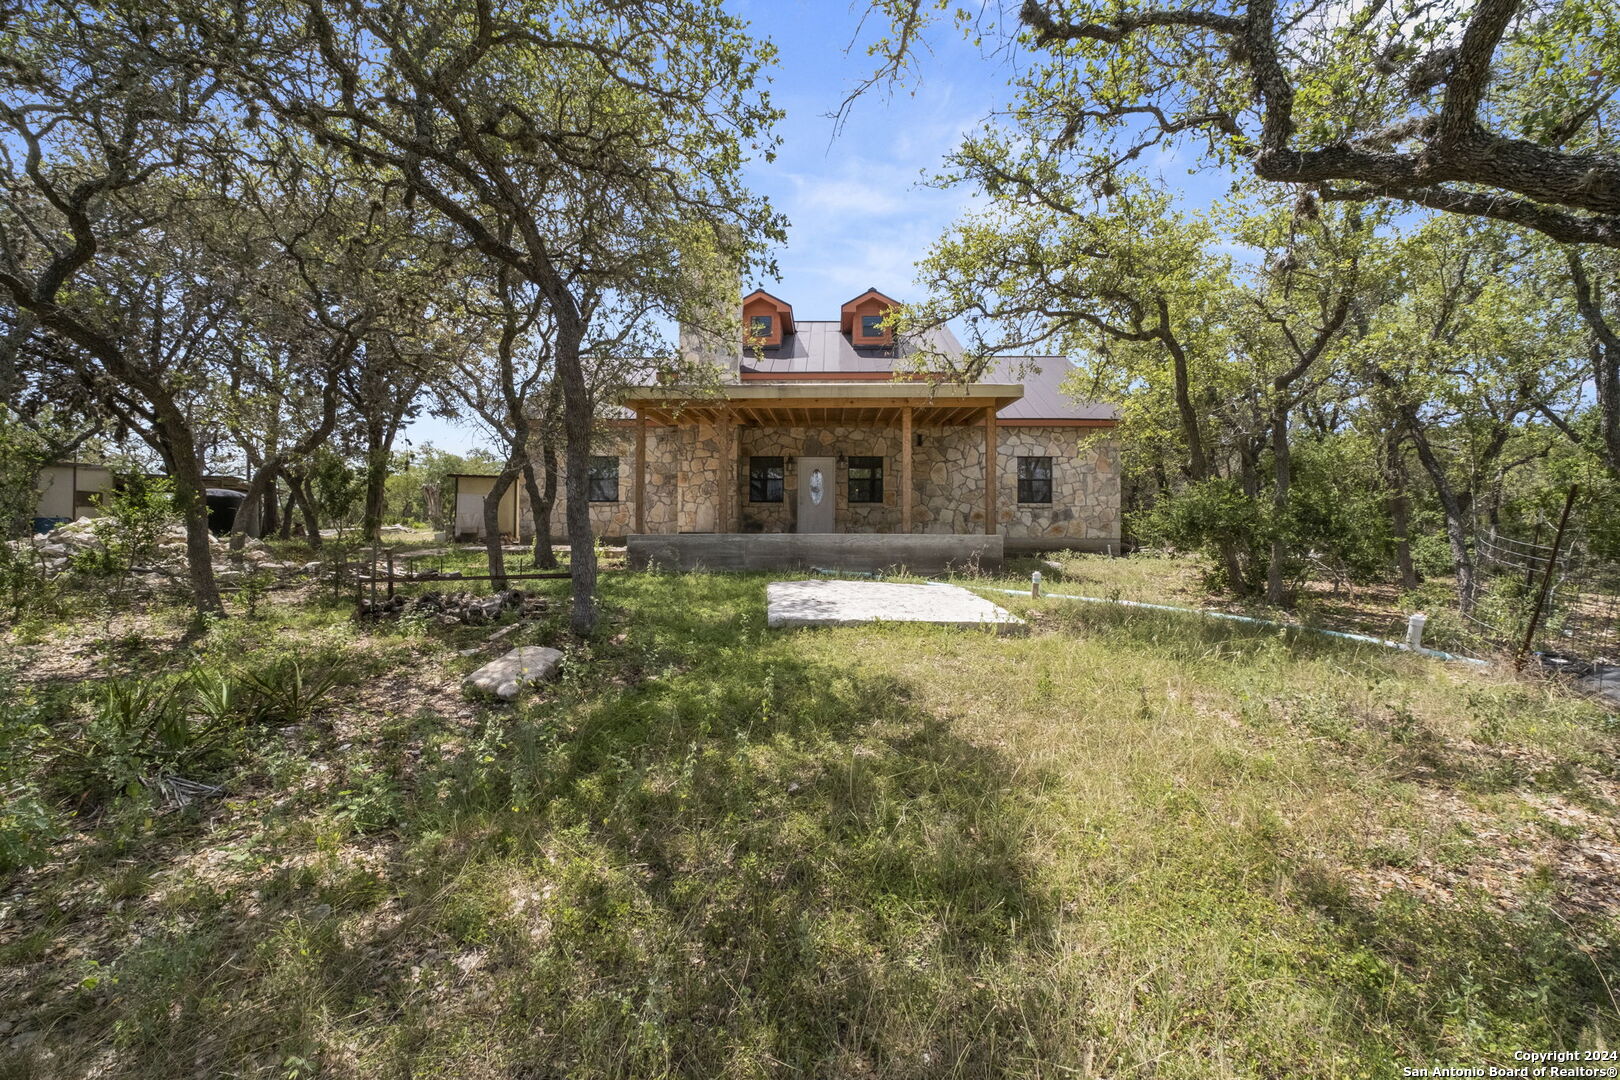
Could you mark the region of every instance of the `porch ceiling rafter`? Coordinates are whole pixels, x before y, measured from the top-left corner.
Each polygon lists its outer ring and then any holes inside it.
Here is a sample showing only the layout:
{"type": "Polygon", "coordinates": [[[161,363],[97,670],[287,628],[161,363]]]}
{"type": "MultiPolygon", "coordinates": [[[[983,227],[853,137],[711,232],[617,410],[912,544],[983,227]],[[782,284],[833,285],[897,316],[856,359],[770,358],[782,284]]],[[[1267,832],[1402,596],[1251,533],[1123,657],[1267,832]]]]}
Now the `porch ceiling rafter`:
{"type": "Polygon", "coordinates": [[[1022,398],[1022,387],[1012,384],[929,385],[912,382],[820,383],[800,382],[773,384],[755,383],[728,385],[715,394],[684,393],[677,387],[633,387],[627,392],[623,404],[659,425],[729,422],[746,426],[901,425],[904,410],[911,409],[912,423],[919,426],[964,426],[980,422],[986,409],[1000,410],[1022,398]]]}

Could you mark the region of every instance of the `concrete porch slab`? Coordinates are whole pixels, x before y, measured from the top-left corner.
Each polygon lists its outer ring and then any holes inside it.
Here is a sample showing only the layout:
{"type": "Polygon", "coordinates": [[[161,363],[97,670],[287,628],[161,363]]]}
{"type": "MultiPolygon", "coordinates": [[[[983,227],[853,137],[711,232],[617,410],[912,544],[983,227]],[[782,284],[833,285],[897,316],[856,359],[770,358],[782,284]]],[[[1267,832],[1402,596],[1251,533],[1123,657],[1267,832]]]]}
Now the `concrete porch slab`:
{"type": "Polygon", "coordinates": [[[880,621],[924,623],[962,628],[993,627],[999,635],[1018,634],[1028,631],[1025,622],[991,602],[957,586],[887,583],[825,579],[769,583],[767,587],[767,625],[774,628],[791,628],[856,625],[880,621]]]}

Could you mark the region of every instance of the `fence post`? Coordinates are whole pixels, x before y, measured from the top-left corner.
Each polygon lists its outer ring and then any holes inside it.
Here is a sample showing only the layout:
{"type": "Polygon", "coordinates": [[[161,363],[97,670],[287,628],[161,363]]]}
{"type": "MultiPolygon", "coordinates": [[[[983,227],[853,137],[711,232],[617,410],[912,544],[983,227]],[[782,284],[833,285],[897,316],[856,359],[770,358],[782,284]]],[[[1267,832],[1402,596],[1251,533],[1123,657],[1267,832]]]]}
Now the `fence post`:
{"type": "Polygon", "coordinates": [[[1040,591],[1042,580],[1042,574],[1038,571],[1034,571],[1031,576],[1031,598],[1040,598],[1040,591]]]}
{"type": "Polygon", "coordinates": [[[1572,485],[1568,492],[1555,534],[1536,601],[1524,639],[1515,658],[1515,665],[1521,668],[1531,648],[1535,632],[1540,621],[1542,608],[1547,598],[1569,515],[1578,491],[1578,485],[1572,485]]]}

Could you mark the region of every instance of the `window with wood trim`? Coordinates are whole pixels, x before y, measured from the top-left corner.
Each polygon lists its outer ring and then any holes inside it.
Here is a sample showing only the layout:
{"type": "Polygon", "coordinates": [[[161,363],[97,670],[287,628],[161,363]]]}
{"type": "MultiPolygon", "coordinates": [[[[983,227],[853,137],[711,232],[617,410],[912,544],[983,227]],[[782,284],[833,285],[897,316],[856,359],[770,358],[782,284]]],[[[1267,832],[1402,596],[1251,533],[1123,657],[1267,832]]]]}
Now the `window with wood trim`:
{"type": "Polygon", "coordinates": [[[861,337],[868,339],[874,339],[884,337],[886,332],[883,325],[884,315],[864,315],[860,317],[860,329],[861,337]]]}
{"type": "Polygon", "coordinates": [[[749,321],[749,336],[751,340],[758,339],[767,340],[773,338],[773,316],[767,315],[752,315],[749,321]]]}
{"type": "Polygon", "coordinates": [[[756,503],[780,503],[784,501],[784,458],[780,456],[751,456],[749,460],[749,501],[756,503]]]}
{"type": "Polygon", "coordinates": [[[1018,456],[1017,461],[1017,502],[1022,503],[1041,503],[1050,504],[1053,500],[1052,469],[1053,459],[1049,456],[1018,456]]]}
{"type": "Polygon", "coordinates": [[[587,478],[587,490],[588,500],[592,502],[619,502],[619,457],[612,455],[593,455],[590,459],[589,470],[587,478]]]}
{"type": "Polygon", "coordinates": [[[853,503],[883,503],[883,473],[884,459],[880,456],[851,456],[848,460],[848,502],[853,503]]]}

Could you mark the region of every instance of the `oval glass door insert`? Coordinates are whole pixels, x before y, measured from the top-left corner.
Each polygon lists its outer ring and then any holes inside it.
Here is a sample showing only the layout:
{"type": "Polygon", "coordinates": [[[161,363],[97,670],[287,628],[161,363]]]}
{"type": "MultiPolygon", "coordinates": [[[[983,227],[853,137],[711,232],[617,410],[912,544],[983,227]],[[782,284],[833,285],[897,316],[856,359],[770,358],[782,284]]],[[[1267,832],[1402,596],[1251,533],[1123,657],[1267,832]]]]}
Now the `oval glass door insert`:
{"type": "Polygon", "coordinates": [[[809,493],[812,504],[819,505],[822,500],[824,491],[822,470],[818,468],[812,470],[809,480],[809,493]]]}

